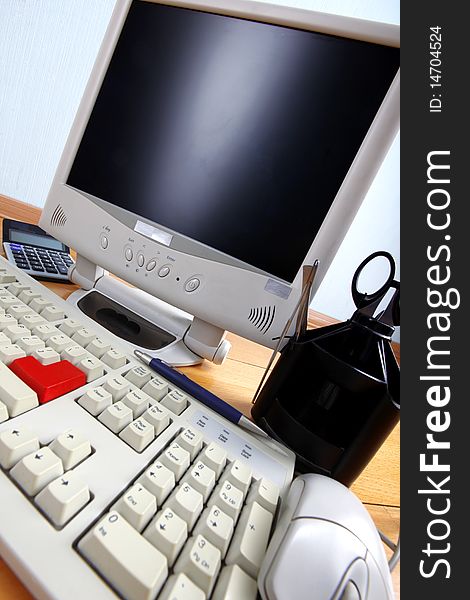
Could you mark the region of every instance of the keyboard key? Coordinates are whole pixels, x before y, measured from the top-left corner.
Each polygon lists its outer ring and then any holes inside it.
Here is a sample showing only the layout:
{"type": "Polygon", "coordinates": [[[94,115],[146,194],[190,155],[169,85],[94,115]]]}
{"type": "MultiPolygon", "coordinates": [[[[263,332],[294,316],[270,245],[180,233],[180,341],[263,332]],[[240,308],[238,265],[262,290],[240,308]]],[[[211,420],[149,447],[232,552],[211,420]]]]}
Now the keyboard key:
{"type": "Polygon", "coordinates": [[[219,549],[223,558],[226,553],[232,537],[234,529],[234,520],[221,510],[218,506],[214,506],[206,508],[195,530],[195,534],[201,534],[210,542],[219,549]]]}
{"type": "Polygon", "coordinates": [[[226,462],[227,454],[225,450],[220,446],[214,442],[211,442],[203,451],[199,457],[200,460],[216,473],[217,480],[225,466],[226,462]]]}
{"type": "Polygon", "coordinates": [[[140,417],[146,410],[151,400],[149,396],[140,390],[132,390],[122,397],[122,402],[131,408],[135,417],[140,417]]]}
{"type": "Polygon", "coordinates": [[[12,344],[16,344],[16,341],[22,337],[28,336],[32,335],[26,326],[19,324],[15,325],[11,325],[4,328],[3,332],[9,337],[12,342],[12,344]]]}
{"type": "Polygon", "coordinates": [[[161,404],[170,410],[179,416],[188,405],[188,397],[182,393],[177,390],[173,390],[165,396],[161,401],[161,404]]]}
{"type": "Polygon", "coordinates": [[[212,600],[256,600],[258,592],[257,583],[239,567],[235,565],[223,567],[212,596],[212,600]]]}
{"type": "Polygon", "coordinates": [[[79,404],[92,415],[96,416],[103,412],[108,407],[112,405],[112,395],[102,387],[97,387],[86,392],[78,401],[79,404]]]}
{"type": "Polygon", "coordinates": [[[79,463],[91,454],[91,446],[89,440],[84,437],[81,433],[73,429],[71,429],[61,434],[49,444],[50,449],[61,459],[65,470],[69,470],[73,468],[79,463]]]}
{"type": "Polygon", "coordinates": [[[11,345],[11,341],[9,337],[8,337],[2,332],[0,332],[0,346],[2,346],[11,345]]]}
{"type": "Polygon", "coordinates": [[[174,472],[176,481],[180,480],[182,476],[189,466],[190,462],[190,457],[189,453],[176,443],[172,443],[170,447],[166,449],[164,453],[160,457],[160,461],[171,470],[174,472]]]}
{"type": "Polygon", "coordinates": [[[21,427],[14,427],[10,429],[6,429],[0,433],[0,464],[5,469],[9,469],[25,456],[39,449],[39,444],[38,437],[28,429],[21,427]]]}
{"type": "Polygon", "coordinates": [[[11,345],[6,345],[0,346],[0,363],[4,363],[4,365],[8,365],[18,358],[25,357],[26,355],[25,351],[17,345],[9,343],[11,345]]]}
{"type": "MultiPolygon", "coordinates": [[[[157,600],[205,600],[207,595],[199,588],[183,573],[179,573],[178,575],[171,575],[157,600]]],[[[240,597],[238,600],[245,600],[240,597]]]]}
{"type": "Polygon", "coordinates": [[[37,325],[46,323],[45,319],[39,315],[33,313],[31,314],[27,314],[23,316],[19,319],[19,323],[26,326],[27,328],[31,330],[32,329],[37,325]]]}
{"type": "Polygon", "coordinates": [[[11,469],[10,474],[12,477],[29,496],[34,496],[49,483],[64,473],[64,469],[61,460],[48,447],[44,447],[24,457],[11,469]]]}
{"type": "Polygon", "coordinates": [[[188,427],[183,431],[178,436],[175,441],[181,446],[189,452],[192,461],[200,451],[202,447],[203,440],[203,436],[199,432],[192,428],[188,427]]]}
{"type": "Polygon", "coordinates": [[[120,401],[118,401],[107,408],[99,415],[98,419],[112,431],[115,433],[119,433],[123,429],[132,422],[133,418],[132,410],[120,401]]]}
{"type": "Polygon", "coordinates": [[[59,325],[59,328],[61,332],[70,337],[78,330],[83,328],[83,324],[73,319],[67,318],[64,322],[59,325]]]}
{"type": "Polygon", "coordinates": [[[162,512],[159,513],[146,529],[143,534],[146,539],[161,552],[166,556],[169,566],[172,566],[187,538],[188,534],[187,526],[186,522],[177,515],[174,511],[169,508],[165,508],[162,512]]]}
{"type": "Polygon", "coordinates": [[[85,374],[67,361],[60,361],[46,366],[41,364],[38,360],[31,356],[17,359],[10,364],[10,369],[28,386],[36,392],[38,397],[39,403],[43,404],[85,385],[86,381],[85,374]]]}
{"type": "MultiPolygon", "coordinates": [[[[52,306],[47,306],[42,310],[40,314],[44,318],[48,321],[55,321],[60,320],[65,318],[65,314],[63,310],[57,306],[51,305],[52,306]]],[[[46,269],[47,272],[57,272],[56,270],[52,271],[49,271],[49,269],[46,269]]]]}
{"type": "Polygon", "coordinates": [[[175,477],[173,471],[169,469],[159,461],[156,461],[141,475],[138,481],[156,497],[158,506],[161,506],[173,489],[175,485],[175,477]]]}
{"type": "Polygon", "coordinates": [[[56,334],[58,335],[54,335],[48,338],[47,343],[49,347],[53,348],[56,352],[60,353],[68,347],[75,345],[71,338],[61,333],[56,334]]]}
{"type": "Polygon", "coordinates": [[[123,366],[128,362],[124,354],[119,351],[112,348],[102,356],[101,360],[112,369],[117,369],[123,366]]]}
{"type": "Polygon", "coordinates": [[[165,408],[160,406],[158,403],[149,407],[142,415],[145,420],[154,426],[155,432],[156,437],[169,426],[170,422],[169,414],[165,408]]]}
{"type": "Polygon", "coordinates": [[[191,531],[203,509],[203,499],[202,495],[188,484],[183,482],[173,493],[168,500],[166,506],[172,509],[177,514],[187,523],[189,532],[191,531]]]}
{"type": "Polygon", "coordinates": [[[100,337],[96,337],[95,339],[86,346],[87,351],[94,355],[95,357],[100,358],[108,351],[111,349],[111,345],[100,337]]]}
{"type": "Polygon", "coordinates": [[[155,377],[146,383],[142,389],[146,393],[154,399],[158,401],[166,395],[168,391],[168,384],[162,379],[155,377]]]}
{"type": "Polygon", "coordinates": [[[138,366],[131,369],[125,376],[126,379],[138,387],[141,388],[151,379],[152,373],[150,370],[143,366],[138,366]]]}
{"type": "Polygon", "coordinates": [[[22,290],[18,296],[18,299],[25,303],[29,305],[29,304],[32,300],[41,296],[41,294],[29,288],[25,288],[27,289],[22,290]]]}
{"type": "Polygon", "coordinates": [[[87,353],[84,348],[76,344],[74,345],[70,345],[63,349],[60,354],[62,360],[67,360],[73,364],[73,365],[78,366],[83,359],[87,357],[87,353]]]}
{"type": "Polygon", "coordinates": [[[263,478],[256,481],[251,488],[247,498],[247,503],[256,502],[272,514],[274,514],[277,507],[279,496],[279,488],[269,480],[263,478]]]}
{"type": "Polygon", "coordinates": [[[130,384],[127,380],[120,376],[116,376],[109,379],[103,384],[103,387],[112,394],[114,403],[122,399],[130,390],[130,384]]]}
{"type": "Polygon", "coordinates": [[[53,303],[50,301],[41,296],[38,297],[33,299],[32,299],[29,305],[31,309],[40,314],[43,309],[47,306],[52,306],[53,303]]]}
{"type": "Polygon", "coordinates": [[[234,486],[230,482],[226,481],[219,484],[210,499],[210,505],[216,504],[219,507],[236,522],[243,504],[243,492],[234,486]]]}
{"type": "MultiPolygon", "coordinates": [[[[4,363],[0,361],[0,398],[2,402],[7,408],[10,417],[14,417],[34,407],[38,406],[38,397],[35,391],[24,382],[4,363]]],[[[0,349],[0,358],[2,351],[5,347],[0,349]]],[[[10,345],[5,348],[11,348],[10,345]]]]}
{"type": "Polygon", "coordinates": [[[222,476],[223,480],[227,480],[231,482],[234,486],[241,490],[245,496],[251,483],[252,472],[250,467],[249,467],[244,463],[238,460],[236,460],[227,467],[222,476]]]}
{"type": "Polygon", "coordinates": [[[70,471],[47,485],[35,498],[35,502],[56,526],[61,527],[80,511],[90,501],[90,492],[87,484],[83,482],[76,472],[70,471]]]}
{"type": "Polygon", "coordinates": [[[33,334],[38,336],[42,340],[48,342],[49,338],[59,334],[59,330],[53,325],[49,323],[46,323],[35,326],[32,331],[33,334]]]}
{"type": "Polygon", "coordinates": [[[123,597],[135,600],[149,600],[155,597],[163,585],[168,573],[166,558],[122,517],[117,512],[112,511],[99,521],[80,541],[78,545],[79,550],[95,568],[123,597]]]}
{"type": "Polygon", "coordinates": [[[0,331],[3,331],[8,327],[12,325],[16,325],[18,323],[17,321],[12,315],[8,314],[0,314],[0,331]]]}
{"type": "Polygon", "coordinates": [[[45,348],[39,348],[35,350],[31,355],[38,360],[41,364],[46,365],[52,364],[56,362],[60,361],[60,355],[56,351],[51,348],[46,346],[45,348]]]}
{"type": "Polygon", "coordinates": [[[85,373],[87,382],[95,381],[97,379],[101,377],[105,374],[104,364],[97,358],[92,356],[88,356],[79,362],[77,366],[79,369],[85,373]]]}
{"type": "Polygon", "coordinates": [[[216,479],[215,472],[201,461],[197,461],[195,465],[188,471],[183,480],[186,482],[202,494],[205,502],[206,502],[215,485],[216,479]]]}
{"type": "Polygon", "coordinates": [[[0,269],[0,284],[8,283],[10,282],[14,282],[16,279],[15,275],[11,274],[10,274],[4,269],[0,269]]]}
{"type": "Polygon", "coordinates": [[[72,338],[76,343],[84,347],[85,347],[90,343],[97,337],[95,333],[87,328],[83,327],[77,330],[73,333],[72,338]]]}
{"type": "Polygon", "coordinates": [[[132,448],[138,452],[142,452],[155,438],[155,431],[153,426],[141,418],[138,418],[124,428],[118,436],[132,447],[132,448]]]}
{"type": "Polygon", "coordinates": [[[122,497],[117,501],[113,507],[122,517],[136,529],[140,532],[146,527],[156,513],[157,507],[156,498],[144,487],[140,484],[136,483],[124,493],[122,497]]]}
{"type": "Polygon", "coordinates": [[[45,342],[37,336],[25,336],[27,337],[22,337],[17,340],[16,344],[24,350],[28,354],[32,354],[36,350],[45,348],[45,342]]]}
{"type": "Polygon", "coordinates": [[[29,306],[25,304],[14,304],[5,309],[7,313],[12,315],[15,319],[20,320],[20,318],[28,314],[35,314],[33,310],[29,306]]]}
{"type": "Polygon", "coordinates": [[[6,406],[3,402],[0,401],[0,423],[4,422],[4,421],[8,420],[9,416],[8,414],[8,410],[6,406]]]}
{"type": "Polygon", "coordinates": [[[199,587],[208,595],[210,595],[220,568],[221,560],[221,556],[220,551],[202,536],[200,534],[195,538],[191,538],[184,547],[174,567],[175,573],[185,573],[199,587]]]}
{"type": "Polygon", "coordinates": [[[237,564],[247,573],[252,577],[256,579],[267,548],[273,517],[271,513],[263,508],[255,502],[244,508],[230,548],[227,554],[226,561],[227,564],[237,564]]]}
{"type": "Polygon", "coordinates": [[[22,291],[30,289],[30,286],[28,285],[23,284],[17,281],[12,283],[10,284],[12,285],[7,286],[7,290],[12,294],[16,296],[20,296],[19,295],[22,291]]]}

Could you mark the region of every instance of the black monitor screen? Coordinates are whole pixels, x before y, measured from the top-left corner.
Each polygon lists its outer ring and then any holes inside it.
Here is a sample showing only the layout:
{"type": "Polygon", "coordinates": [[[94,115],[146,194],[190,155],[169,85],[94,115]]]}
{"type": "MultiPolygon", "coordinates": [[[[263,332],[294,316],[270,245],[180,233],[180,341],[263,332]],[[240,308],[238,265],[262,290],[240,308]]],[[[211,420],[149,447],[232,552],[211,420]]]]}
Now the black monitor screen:
{"type": "Polygon", "coordinates": [[[66,183],[196,240],[289,282],[294,278],[350,166],[393,79],[399,66],[399,49],[334,36],[186,9],[137,1],[132,4],[66,183]]]}

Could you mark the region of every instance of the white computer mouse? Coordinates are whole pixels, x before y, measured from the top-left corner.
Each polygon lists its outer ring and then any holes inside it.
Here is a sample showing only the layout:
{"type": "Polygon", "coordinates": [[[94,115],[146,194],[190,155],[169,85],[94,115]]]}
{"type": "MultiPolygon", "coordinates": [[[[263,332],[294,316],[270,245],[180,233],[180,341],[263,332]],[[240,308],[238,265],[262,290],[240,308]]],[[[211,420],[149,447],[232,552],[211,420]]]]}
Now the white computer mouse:
{"type": "Polygon", "coordinates": [[[358,498],[347,488],[338,482],[322,475],[311,474],[301,476],[294,480],[274,534],[263,562],[258,579],[258,587],[263,600],[390,600],[394,598],[392,583],[384,548],[372,519],[358,498]]]}

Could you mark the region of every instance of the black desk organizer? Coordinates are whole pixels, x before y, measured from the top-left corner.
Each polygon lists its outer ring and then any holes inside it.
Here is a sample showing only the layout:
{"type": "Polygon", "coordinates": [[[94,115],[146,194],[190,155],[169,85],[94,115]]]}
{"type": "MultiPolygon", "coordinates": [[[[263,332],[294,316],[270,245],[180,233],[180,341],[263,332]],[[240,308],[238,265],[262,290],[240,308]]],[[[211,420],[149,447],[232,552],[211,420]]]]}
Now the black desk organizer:
{"type": "MultiPolygon", "coordinates": [[[[291,340],[283,349],[276,365],[261,391],[252,409],[252,415],[256,423],[273,437],[292,449],[297,455],[296,469],[300,472],[315,472],[331,476],[349,487],[371,459],[399,420],[400,410],[400,381],[399,368],[390,344],[394,328],[383,315],[392,313],[388,307],[377,319],[369,314],[374,309],[363,310],[365,303],[358,302],[360,307],[348,321],[319,329],[306,331],[295,341],[291,340]]],[[[392,301],[398,302],[398,282],[397,290],[392,301]]],[[[363,295],[370,305],[371,296],[363,295]]],[[[395,309],[394,324],[397,319],[395,309]]]]}

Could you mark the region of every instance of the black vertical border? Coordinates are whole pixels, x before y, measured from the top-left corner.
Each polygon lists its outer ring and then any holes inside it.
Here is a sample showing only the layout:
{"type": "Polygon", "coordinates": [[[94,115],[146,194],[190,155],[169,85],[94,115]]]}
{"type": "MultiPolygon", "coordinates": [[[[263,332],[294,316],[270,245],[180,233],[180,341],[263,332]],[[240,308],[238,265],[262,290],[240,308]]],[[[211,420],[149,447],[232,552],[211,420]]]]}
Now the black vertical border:
{"type": "MultiPolygon", "coordinates": [[[[464,16],[465,3],[431,1],[402,3],[401,28],[401,275],[403,297],[402,308],[401,349],[402,410],[401,415],[401,518],[402,540],[401,569],[401,599],[449,599],[469,597],[466,575],[469,571],[467,540],[470,529],[470,418],[468,406],[470,402],[470,328],[466,312],[468,291],[470,243],[468,176],[470,172],[470,138],[469,117],[470,97],[468,93],[470,42],[469,20],[464,16]],[[433,488],[426,480],[427,473],[420,472],[418,455],[426,451],[427,415],[433,409],[426,401],[426,391],[431,384],[419,380],[426,373],[428,340],[437,330],[428,328],[426,317],[432,311],[427,302],[428,285],[427,270],[431,264],[426,255],[428,245],[436,248],[447,243],[451,251],[450,260],[446,263],[443,252],[440,264],[451,268],[451,279],[442,289],[451,287],[459,290],[461,302],[458,309],[437,309],[450,314],[451,327],[448,333],[450,354],[441,360],[449,364],[451,399],[445,410],[450,412],[451,421],[449,429],[434,437],[451,442],[450,450],[439,451],[439,461],[450,463],[450,473],[433,473],[437,483],[450,474],[449,483],[441,487],[451,490],[449,494],[418,494],[419,489],[433,488]],[[450,183],[446,188],[451,194],[450,214],[451,224],[446,232],[432,231],[427,225],[427,195],[430,189],[426,176],[428,152],[449,149],[450,183]],[[442,34],[442,92],[430,88],[430,29],[440,25],[442,34]],[[448,537],[439,541],[428,536],[429,522],[439,518],[447,520],[451,529],[448,537]],[[433,93],[442,93],[442,113],[429,113],[429,103],[433,93]],[[428,513],[427,497],[433,498],[434,508],[444,508],[449,497],[451,503],[449,512],[440,516],[428,513]],[[426,578],[420,574],[420,562],[424,559],[423,570],[434,575],[426,578]],[[449,562],[449,570],[444,562],[436,564],[440,558],[449,562]],[[451,235],[451,240],[444,240],[444,234],[451,235]],[[424,553],[430,543],[431,552],[424,553]]],[[[430,530],[436,535],[444,535],[447,526],[436,524],[430,530]]]]}

